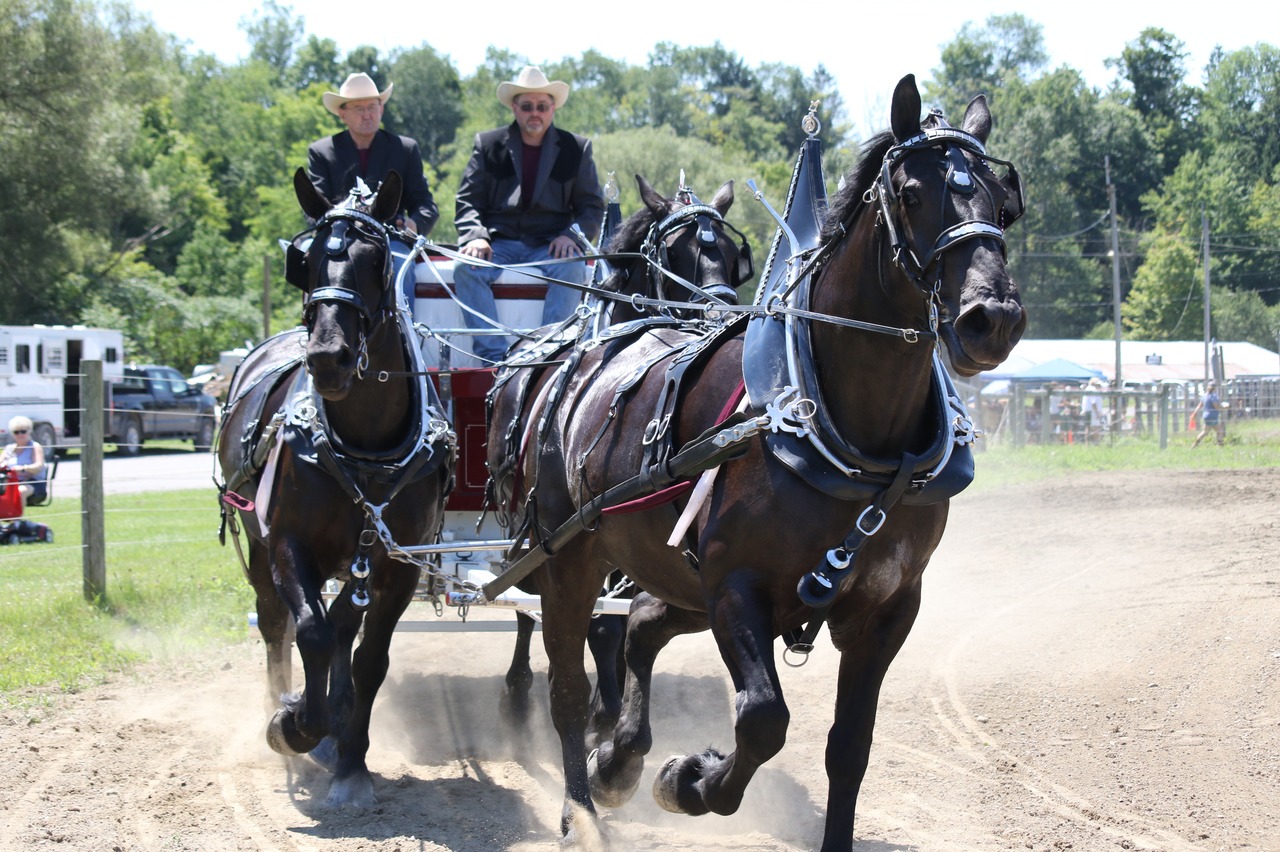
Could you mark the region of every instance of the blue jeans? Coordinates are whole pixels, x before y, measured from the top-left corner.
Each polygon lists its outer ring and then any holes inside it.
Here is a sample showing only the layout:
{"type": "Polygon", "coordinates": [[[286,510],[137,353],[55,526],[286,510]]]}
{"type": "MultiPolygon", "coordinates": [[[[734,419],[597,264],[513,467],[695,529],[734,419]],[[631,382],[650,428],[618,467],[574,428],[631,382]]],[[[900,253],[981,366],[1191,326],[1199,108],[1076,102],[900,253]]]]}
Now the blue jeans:
{"type": "MultiPolygon", "coordinates": [[[[521,263],[535,263],[542,275],[577,284],[585,284],[587,267],[581,259],[558,261],[551,258],[548,245],[530,246],[516,240],[496,239],[491,241],[492,253],[490,260],[496,267],[475,266],[459,261],[454,265],[454,282],[460,301],[486,317],[497,318],[497,307],[491,286],[504,270],[498,267],[521,263]]],[[[541,323],[547,325],[565,320],[576,308],[583,294],[574,288],[548,283],[541,323]]],[[[504,336],[478,335],[473,338],[472,352],[481,358],[497,362],[505,357],[510,341],[504,336]]],[[[468,328],[479,330],[497,328],[494,324],[463,310],[464,320],[468,328]]]]}

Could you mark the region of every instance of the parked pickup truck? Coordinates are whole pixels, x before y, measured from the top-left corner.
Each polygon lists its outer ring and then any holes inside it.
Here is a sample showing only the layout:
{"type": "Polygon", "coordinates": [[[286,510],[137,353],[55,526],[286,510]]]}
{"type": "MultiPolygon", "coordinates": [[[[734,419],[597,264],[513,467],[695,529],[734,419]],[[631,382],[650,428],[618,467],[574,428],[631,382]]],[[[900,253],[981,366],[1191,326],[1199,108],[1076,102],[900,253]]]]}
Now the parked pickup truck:
{"type": "Polygon", "coordinates": [[[217,402],[198,388],[190,386],[181,372],[172,367],[152,365],[126,366],[123,379],[111,384],[111,400],[105,427],[107,442],[114,442],[122,452],[132,455],[139,453],[144,441],[161,438],[192,439],[195,451],[209,451],[212,446],[216,422],[217,402]]]}

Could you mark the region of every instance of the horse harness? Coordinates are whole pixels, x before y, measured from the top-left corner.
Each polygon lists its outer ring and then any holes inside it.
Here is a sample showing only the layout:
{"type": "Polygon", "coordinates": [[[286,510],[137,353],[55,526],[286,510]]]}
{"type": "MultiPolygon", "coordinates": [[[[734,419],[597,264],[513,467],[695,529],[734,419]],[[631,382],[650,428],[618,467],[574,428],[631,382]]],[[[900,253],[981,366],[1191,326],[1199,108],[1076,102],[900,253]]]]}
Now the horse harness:
{"type": "MultiPolygon", "coordinates": [[[[650,226],[641,248],[641,254],[648,260],[647,267],[652,292],[660,300],[668,300],[666,280],[671,278],[710,304],[722,303],[737,304],[737,292],[727,283],[717,284],[705,289],[692,282],[685,281],[672,273],[668,255],[668,246],[670,238],[688,228],[694,228],[699,254],[715,247],[717,242],[713,222],[734,233],[739,239],[737,264],[734,271],[738,282],[746,282],[753,275],[754,269],[749,241],[741,231],[726,220],[716,208],[701,202],[683,182],[674,199],[684,204],[663,219],[650,226]]],[[[622,273],[624,278],[630,277],[631,269],[625,269],[622,273]]]]}
{"type": "MultiPolygon", "coordinates": [[[[1016,171],[1010,163],[990,157],[979,139],[948,124],[935,112],[941,125],[892,147],[885,155],[880,175],[864,198],[866,204],[878,202],[876,227],[888,236],[893,260],[925,293],[931,329],[925,333],[845,319],[841,324],[896,336],[911,343],[928,338],[934,343],[930,418],[934,421],[935,439],[919,454],[905,452],[899,460],[872,459],[841,437],[819,390],[808,324],[825,319],[808,311],[810,290],[835,242],[797,247],[792,259],[803,261],[796,275],[777,274],[762,283],[760,302],[795,308],[753,317],[745,330],[743,372],[750,412],[737,414],[675,451],[669,426],[681,398],[681,382],[690,367],[740,329],[736,321],[688,344],[670,360],[655,412],[645,431],[645,459],[638,474],[586,502],[574,515],[483,589],[486,599],[493,600],[611,508],[710,469],[746,451],[742,442],[761,433],[771,455],[810,485],[841,500],[869,502],[845,540],[827,552],[823,561],[799,581],[796,595],[815,612],[807,627],[785,635],[789,651],[807,655],[840,589],[853,579],[860,546],[883,526],[889,509],[896,504],[923,505],[944,501],[967,487],[973,476],[972,444],[977,433],[936,351],[941,268],[932,286],[924,282],[924,273],[950,249],[969,239],[994,238],[1004,247],[1003,228],[1022,214],[1022,194],[1016,171]],[[1010,193],[996,223],[974,220],[948,227],[921,260],[903,239],[891,203],[896,200],[891,181],[891,166],[907,153],[935,146],[945,150],[948,190],[971,195],[978,187],[963,151],[1009,168],[1010,193]]],[[[662,351],[640,366],[616,389],[610,418],[629,392],[657,364],[672,355],[662,351]]],[[[797,182],[803,164],[799,162],[792,182],[797,182]]]]}
{"type": "MultiPolygon", "coordinates": [[[[351,573],[355,582],[351,603],[361,610],[370,603],[367,589],[371,548],[379,540],[393,559],[418,564],[418,560],[396,543],[382,516],[388,505],[406,487],[437,472],[446,463],[452,471],[457,441],[434,387],[428,379],[415,331],[397,307],[390,286],[392,271],[389,228],[374,218],[347,205],[326,212],[313,227],[295,237],[286,248],[286,279],[307,293],[303,308],[305,328],[293,330],[303,350],[319,304],[334,303],[355,308],[361,319],[357,374],[362,380],[368,365],[367,340],[373,328],[384,321],[399,322],[401,340],[417,378],[414,384],[413,421],[400,445],[379,453],[347,445],[329,424],[323,399],[317,392],[300,354],[275,364],[247,381],[224,407],[224,418],[236,406],[250,406],[245,432],[241,437],[240,463],[218,487],[222,495],[223,519],[220,537],[225,542],[225,529],[230,522],[240,552],[235,510],[256,514],[262,536],[267,533],[264,499],[270,497],[279,451],[286,444],[299,461],[321,468],[366,515],[351,573]],[[306,290],[309,283],[308,254],[296,245],[301,237],[331,225],[323,250],[332,258],[348,254],[354,231],[382,240],[384,252],[381,297],[373,311],[357,291],[333,285],[306,290]],[[260,431],[268,400],[288,380],[289,386],[284,403],[260,431]],[[260,474],[261,479],[253,502],[235,492],[260,474]]],[[[445,495],[453,488],[451,472],[445,495]]]]}

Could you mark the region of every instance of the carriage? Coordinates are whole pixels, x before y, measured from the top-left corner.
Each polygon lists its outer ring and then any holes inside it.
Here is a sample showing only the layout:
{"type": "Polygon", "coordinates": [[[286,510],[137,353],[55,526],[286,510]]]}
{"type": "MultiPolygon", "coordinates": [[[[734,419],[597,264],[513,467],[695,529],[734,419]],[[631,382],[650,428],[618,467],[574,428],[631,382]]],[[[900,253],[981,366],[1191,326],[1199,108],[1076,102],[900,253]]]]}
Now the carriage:
{"type": "MultiPolygon", "coordinates": [[[[277,656],[291,626],[274,591],[288,600],[307,672],[306,694],[284,701],[267,736],[281,754],[310,753],[336,767],[332,803],[368,805],[372,798],[365,758],[369,706],[385,671],[388,636],[414,594],[460,608],[500,605],[541,611],[550,666],[551,710],[562,746],[565,792],[560,827],[566,841],[596,844],[595,804],[620,805],[635,792],[649,746],[649,681],[657,654],[677,635],[711,629],[737,690],[734,752],[704,751],[665,760],[653,784],[656,801],[677,814],[733,813],[756,770],[782,748],[789,715],[778,680],[773,645],[780,636],[791,654],[806,655],[824,625],[841,657],[835,721],[828,741],[825,852],[851,849],[857,791],[866,770],[879,684],[910,629],[919,605],[921,575],[945,527],[948,500],[971,480],[973,427],[947,370],[968,376],[1004,361],[1025,328],[1026,316],[1005,266],[1004,231],[1024,209],[1016,169],[986,151],[991,114],[979,96],[954,128],[936,110],[923,119],[914,78],[907,76],[894,91],[890,130],[871,138],[847,185],[828,203],[813,113],[781,214],[756,193],[779,223],[752,305],[735,306],[714,295],[704,273],[735,290],[751,275],[749,247],[724,220],[733,186],[722,187],[711,204],[642,191],[660,251],[635,257],[636,268],[602,282],[602,298],[634,313],[594,327],[591,310],[518,341],[497,371],[427,369],[419,339],[425,328],[441,344],[450,320],[432,316],[430,287],[445,283],[432,262],[419,326],[400,318],[398,343],[386,339],[391,252],[383,199],[333,210],[316,198],[301,170],[294,178],[301,204],[317,223],[313,239],[289,244],[290,280],[303,290],[310,333],[287,344],[307,350],[298,387],[323,386],[329,393],[257,391],[274,402],[232,421],[220,444],[223,469],[243,472],[223,489],[224,521],[256,526],[258,542],[246,568],[272,621],[264,630],[273,688],[290,685],[277,656]],[[318,428],[350,391],[354,376],[377,375],[399,391],[376,421],[424,423],[415,442],[433,462],[434,487],[420,492],[411,535],[444,540],[453,486],[493,511],[503,535],[403,545],[383,520],[399,507],[390,498],[413,479],[387,448],[407,441],[373,434],[384,476],[365,463],[358,477],[334,461],[330,445],[353,446],[346,433],[318,428]],[[604,729],[589,737],[589,691],[582,653],[608,574],[618,568],[642,587],[627,609],[624,694],[604,729]],[[253,507],[292,475],[362,507],[342,523],[355,543],[344,544],[277,500],[269,519],[253,507]],[[618,300],[619,281],[644,282],[654,268],[701,298],[673,302],[642,291],[618,300]],[[278,421],[294,446],[276,463],[250,439],[278,421]],[[479,490],[480,459],[457,453],[457,434],[485,440],[486,484],[479,490]],[[364,644],[375,643],[363,665],[353,665],[350,651],[363,609],[364,644]],[[318,585],[320,559],[342,588],[326,607],[318,585]],[[383,556],[412,565],[413,592],[402,576],[383,556]],[[337,487],[312,478],[316,465],[336,471],[337,487]],[[383,482],[381,503],[363,493],[370,482],[383,482]],[[322,536],[332,553],[316,553],[309,536],[322,536]],[[538,597],[506,598],[518,583],[538,597]],[[485,416],[480,429],[475,404],[483,392],[485,416]]],[[[354,431],[374,412],[367,394],[362,409],[342,419],[354,431]]]]}

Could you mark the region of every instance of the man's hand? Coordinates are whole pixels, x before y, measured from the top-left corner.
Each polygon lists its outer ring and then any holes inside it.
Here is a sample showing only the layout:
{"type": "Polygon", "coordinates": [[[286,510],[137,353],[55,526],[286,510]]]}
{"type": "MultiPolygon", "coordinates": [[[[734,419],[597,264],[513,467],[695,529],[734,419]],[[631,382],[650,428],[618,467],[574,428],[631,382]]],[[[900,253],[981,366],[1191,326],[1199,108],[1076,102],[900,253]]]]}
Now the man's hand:
{"type": "Polygon", "coordinates": [[[484,260],[490,260],[492,253],[492,249],[490,243],[484,239],[475,239],[461,246],[459,250],[461,254],[472,257],[484,260]]]}
{"type": "Polygon", "coordinates": [[[401,228],[405,231],[416,236],[418,233],[418,228],[415,220],[407,216],[402,218],[401,228]]]}
{"type": "Polygon", "coordinates": [[[581,256],[582,252],[576,242],[569,237],[561,235],[553,239],[549,246],[549,252],[553,258],[561,260],[581,256]]]}

